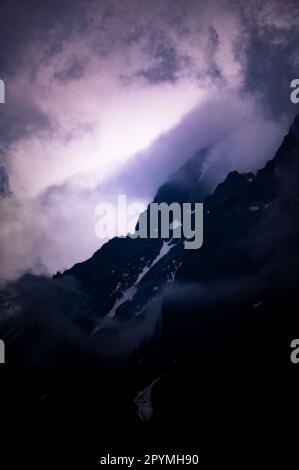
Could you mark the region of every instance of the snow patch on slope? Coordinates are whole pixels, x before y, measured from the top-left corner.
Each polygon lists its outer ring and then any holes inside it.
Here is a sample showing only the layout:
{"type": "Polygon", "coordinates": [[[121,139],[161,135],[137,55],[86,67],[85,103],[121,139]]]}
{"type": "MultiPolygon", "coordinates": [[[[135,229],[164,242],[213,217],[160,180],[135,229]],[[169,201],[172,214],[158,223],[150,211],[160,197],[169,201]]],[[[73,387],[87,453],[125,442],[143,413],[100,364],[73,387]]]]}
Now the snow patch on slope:
{"type": "Polygon", "coordinates": [[[138,392],[137,396],[134,401],[137,407],[137,413],[139,417],[142,422],[148,422],[152,416],[154,409],[153,411],[152,398],[152,390],[154,386],[162,377],[162,375],[156,379],[147,387],[143,390],[139,392],[138,392]]]}
{"type": "Polygon", "coordinates": [[[160,260],[167,254],[174,245],[170,245],[170,241],[168,242],[163,241],[163,244],[158,255],[152,262],[149,266],[145,266],[137,278],[134,284],[123,292],[121,297],[116,300],[112,308],[106,316],[101,320],[99,324],[94,327],[92,334],[94,334],[101,330],[105,326],[106,326],[109,321],[114,318],[119,307],[126,302],[132,300],[134,296],[137,291],[137,286],[150,269],[160,260]]]}

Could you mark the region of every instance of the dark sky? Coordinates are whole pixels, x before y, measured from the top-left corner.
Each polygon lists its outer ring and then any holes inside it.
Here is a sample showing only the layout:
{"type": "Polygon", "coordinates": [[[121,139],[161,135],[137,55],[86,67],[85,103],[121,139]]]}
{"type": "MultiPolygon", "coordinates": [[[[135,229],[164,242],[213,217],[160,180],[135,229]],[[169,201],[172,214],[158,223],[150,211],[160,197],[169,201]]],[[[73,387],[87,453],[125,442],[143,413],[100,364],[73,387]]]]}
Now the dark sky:
{"type": "Polygon", "coordinates": [[[102,243],[95,236],[95,207],[100,201],[113,201],[119,192],[127,194],[129,201],[148,202],[165,179],[198,150],[209,146],[211,162],[220,161],[219,181],[228,169],[256,170],[271,157],[297,109],[290,101],[290,81],[299,76],[299,4],[295,1],[101,0],[10,1],[1,1],[0,16],[0,78],[6,82],[6,103],[0,105],[0,156],[1,180],[6,181],[8,176],[12,196],[1,198],[0,262],[2,278],[14,277],[27,269],[51,273],[90,256],[102,243]]]}

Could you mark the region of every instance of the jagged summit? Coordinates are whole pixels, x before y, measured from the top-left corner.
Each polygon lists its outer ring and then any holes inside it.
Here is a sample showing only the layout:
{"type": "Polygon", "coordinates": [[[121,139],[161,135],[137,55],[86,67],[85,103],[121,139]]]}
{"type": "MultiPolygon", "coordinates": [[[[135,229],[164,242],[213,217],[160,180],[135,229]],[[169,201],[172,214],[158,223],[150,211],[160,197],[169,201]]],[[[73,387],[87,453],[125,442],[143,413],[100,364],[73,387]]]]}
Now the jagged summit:
{"type": "Polygon", "coordinates": [[[198,152],[190,159],[175,173],[171,175],[166,183],[159,188],[153,202],[164,202],[168,203],[175,202],[186,202],[194,199],[195,194],[201,201],[208,193],[208,187],[202,179],[203,179],[207,166],[207,162],[209,154],[209,149],[205,148],[198,152]]]}
{"type": "Polygon", "coordinates": [[[242,194],[249,189],[250,185],[256,176],[252,173],[244,173],[242,174],[236,171],[231,171],[227,176],[223,183],[220,183],[216,188],[212,195],[208,196],[205,200],[205,202],[219,202],[224,200],[230,197],[235,195],[242,194]]]}
{"type": "Polygon", "coordinates": [[[266,166],[262,169],[258,171],[255,181],[256,187],[256,192],[260,192],[261,196],[271,198],[280,196],[280,197],[287,193],[292,192],[299,195],[299,117],[297,114],[287,134],[283,140],[273,159],[267,162],[266,166]]]}

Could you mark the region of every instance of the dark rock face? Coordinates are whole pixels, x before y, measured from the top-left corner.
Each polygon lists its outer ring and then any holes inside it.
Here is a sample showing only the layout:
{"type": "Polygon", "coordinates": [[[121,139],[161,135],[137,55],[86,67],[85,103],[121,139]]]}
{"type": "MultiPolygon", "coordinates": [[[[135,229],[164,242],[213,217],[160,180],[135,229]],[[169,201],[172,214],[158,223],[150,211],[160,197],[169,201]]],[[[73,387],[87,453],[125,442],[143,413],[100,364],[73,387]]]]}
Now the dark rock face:
{"type": "Polygon", "coordinates": [[[153,201],[159,203],[164,202],[170,204],[173,202],[178,202],[180,203],[192,201],[202,201],[204,197],[208,194],[208,185],[205,181],[205,172],[209,153],[209,149],[203,149],[197,153],[189,160],[175,174],[171,175],[168,181],[160,187],[153,201]]]}

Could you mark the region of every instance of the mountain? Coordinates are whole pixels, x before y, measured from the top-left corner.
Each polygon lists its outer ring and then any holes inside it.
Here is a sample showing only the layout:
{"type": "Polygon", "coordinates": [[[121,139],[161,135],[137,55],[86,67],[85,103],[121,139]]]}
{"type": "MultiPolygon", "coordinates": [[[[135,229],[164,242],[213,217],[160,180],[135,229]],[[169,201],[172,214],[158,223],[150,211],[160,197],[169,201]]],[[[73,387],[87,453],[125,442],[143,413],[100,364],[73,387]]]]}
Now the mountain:
{"type": "Polygon", "coordinates": [[[169,239],[114,238],[107,243],[88,260],[75,266],[55,278],[73,276],[79,282],[87,296],[88,300],[77,320],[79,325],[95,333],[103,328],[103,316],[107,319],[115,317],[131,318],[140,315],[148,303],[160,295],[164,288],[177,280],[189,281],[238,275],[240,267],[247,266],[248,272],[258,268],[258,264],[263,264],[273,248],[271,240],[264,240],[269,230],[273,230],[273,240],[278,229],[276,221],[282,214],[276,216],[277,211],[282,210],[285,219],[287,212],[281,208],[286,198],[295,204],[295,195],[298,190],[298,133],[298,118],[296,118],[275,157],[266,166],[255,175],[251,173],[241,174],[236,171],[230,172],[223,183],[219,184],[211,195],[207,195],[207,186],[204,179],[209,149],[201,150],[177,172],[159,189],[154,199],[156,203],[189,202],[204,202],[204,246],[198,250],[185,250],[181,239],[172,238],[170,233],[169,239]],[[265,244],[265,252],[254,255],[257,243],[258,231],[261,238],[260,245],[265,244]],[[235,256],[240,244],[239,255],[235,256]]]}
{"type": "MultiPolygon", "coordinates": [[[[293,413],[296,401],[297,376],[295,370],[290,368],[289,351],[290,341],[299,334],[298,266],[299,262],[299,117],[297,117],[273,159],[256,174],[241,174],[233,170],[211,195],[206,195],[201,186],[202,162],[197,156],[189,162],[166,184],[159,189],[155,201],[173,202],[186,200],[194,202],[204,201],[204,244],[199,250],[185,250],[181,240],[113,239],[104,246],[87,262],[77,265],[62,275],[73,275],[91,295],[88,328],[100,342],[113,333],[116,318],[120,329],[126,329],[128,324],[143,321],[160,308],[159,318],[153,334],[136,347],[127,371],[128,393],[134,400],[137,415],[141,421],[148,421],[155,436],[182,447],[196,446],[199,441],[210,445],[216,434],[223,437],[217,440],[218,447],[227,442],[226,437],[231,431],[228,423],[245,435],[250,443],[250,427],[254,428],[254,440],[262,443],[265,432],[275,441],[279,433],[278,414],[284,424],[284,414],[293,413]],[[155,307],[154,299],[161,299],[155,307]]],[[[238,433],[232,432],[236,445],[245,445],[239,439],[238,433]]],[[[82,317],[79,322],[86,327],[82,317]]]]}
{"type": "MultiPolygon", "coordinates": [[[[219,463],[246,460],[258,461],[268,467],[270,459],[277,461],[280,450],[284,459],[297,450],[296,432],[290,425],[290,420],[296,425],[299,417],[297,409],[298,369],[290,360],[290,343],[299,333],[299,296],[298,281],[299,247],[299,120],[297,116],[274,157],[257,174],[232,172],[209,195],[205,184],[206,150],[198,153],[159,189],[154,202],[203,202],[203,246],[196,250],[184,249],[185,238],[175,239],[172,230],[168,239],[113,238],[89,259],[56,276],[51,280],[38,280],[33,277],[14,287],[30,320],[29,326],[22,320],[18,335],[12,333],[18,326],[18,314],[14,315],[7,328],[8,353],[31,364],[42,363],[44,369],[49,365],[49,378],[29,377],[25,367],[26,397],[19,395],[20,380],[6,393],[29,412],[22,421],[33,420],[34,413],[57,424],[64,416],[67,424],[61,429],[55,428],[63,443],[67,435],[73,448],[86,459],[86,448],[93,449],[99,445],[99,428],[101,452],[123,449],[133,455],[140,453],[200,453],[203,468],[220,468],[219,463]],[[68,329],[56,316],[61,316],[72,325],[68,329]],[[281,448],[284,437],[288,447],[281,448]],[[48,323],[42,323],[45,312],[48,323]]],[[[6,301],[13,310],[16,296],[15,291],[6,301]]],[[[10,420],[14,422],[10,406],[10,420]]]]}
{"type": "Polygon", "coordinates": [[[201,201],[209,192],[209,188],[208,184],[205,180],[205,173],[209,166],[208,162],[209,154],[209,148],[205,148],[198,152],[189,160],[175,173],[171,175],[166,183],[159,188],[153,202],[159,203],[164,202],[170,204],[173,202],[177,202],[181,203],[191,201],[201,201]]]}

